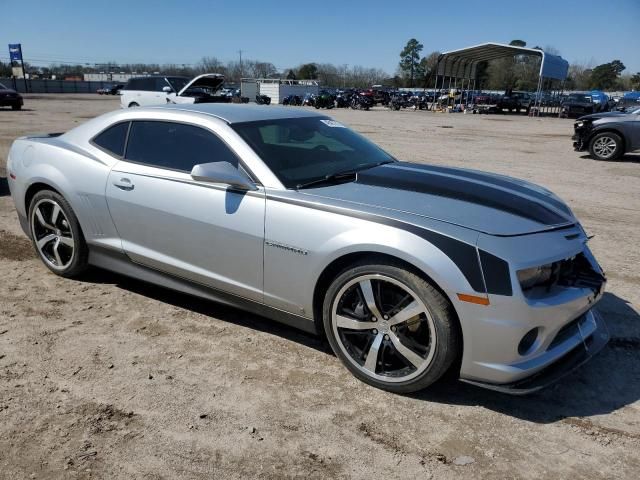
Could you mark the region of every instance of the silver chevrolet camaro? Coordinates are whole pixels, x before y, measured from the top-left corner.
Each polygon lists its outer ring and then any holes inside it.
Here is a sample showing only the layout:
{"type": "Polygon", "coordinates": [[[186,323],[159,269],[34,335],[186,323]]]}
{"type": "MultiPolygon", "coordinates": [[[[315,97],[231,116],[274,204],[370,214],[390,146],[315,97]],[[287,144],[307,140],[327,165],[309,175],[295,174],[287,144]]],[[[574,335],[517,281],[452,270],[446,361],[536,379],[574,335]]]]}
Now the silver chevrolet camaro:
{"type": "Polygon", "coordinates": [[[594,306],[603,293],[606,278],[587,245],[587,235],[565,203],[547,189],[517,179],[475,171],[399,161],[334,119],[305,109],[221,104],[167,106],[118,111],[100,116],[63,134],[36,135],[17,139],[10,149],[7,167],[11,192],[22,227],[46,266],[59,276],[76,277],[91,264],[179,291],[232,305],[326,337],[336,355],[359,380],[396,393],[422,390],[450,370],[466,382],[518,395],[542,388],[588,360],[605,345],[610,335],[594,306]]]}

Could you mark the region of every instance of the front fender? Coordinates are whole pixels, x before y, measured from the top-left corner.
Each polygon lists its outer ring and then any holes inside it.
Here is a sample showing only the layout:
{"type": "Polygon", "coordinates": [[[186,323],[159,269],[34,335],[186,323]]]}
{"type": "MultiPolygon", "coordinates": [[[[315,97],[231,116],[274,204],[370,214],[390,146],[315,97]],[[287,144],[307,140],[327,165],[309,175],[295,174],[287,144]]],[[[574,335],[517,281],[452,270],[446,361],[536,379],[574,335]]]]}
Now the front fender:
{"type": "MultiPolygon", "coordinates": [[[[477,292],[451,256],[433,243],[411,231],[410,225],[398,221],[392,225],[325,210],[321,208],[308,208],[302,205],[268,200],[265,221],[264,271],[264,300],[268,305],[311,318],[313,314],[313,301],[316,285],[323,271],[333,262],[347,255],[366,252],[390,255],[413,265],[434,281],[450,298],[459,292],[477,292]],[[395,224],[407,225],[407,229],[403,229],[395,224]]],[[[441,236],[468,248],[473,252],[472,261],[478,262],[475,247],[478,236],[477,232],[443,223],[441,236]]]]}

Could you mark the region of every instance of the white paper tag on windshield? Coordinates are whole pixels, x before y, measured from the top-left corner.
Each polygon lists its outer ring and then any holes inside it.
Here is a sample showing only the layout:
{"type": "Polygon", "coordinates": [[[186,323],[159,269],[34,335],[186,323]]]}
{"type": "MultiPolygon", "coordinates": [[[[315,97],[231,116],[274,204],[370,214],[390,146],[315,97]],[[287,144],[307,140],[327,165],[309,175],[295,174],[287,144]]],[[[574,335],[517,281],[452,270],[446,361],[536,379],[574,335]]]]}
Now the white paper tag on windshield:
{"type": "Polygon", "coordinates": [[[336,121],[332,120],[322,119],[324,120],[320,120],[321,122],[330,127],[337,128],[346,128],[344,125],[336,121]]]}

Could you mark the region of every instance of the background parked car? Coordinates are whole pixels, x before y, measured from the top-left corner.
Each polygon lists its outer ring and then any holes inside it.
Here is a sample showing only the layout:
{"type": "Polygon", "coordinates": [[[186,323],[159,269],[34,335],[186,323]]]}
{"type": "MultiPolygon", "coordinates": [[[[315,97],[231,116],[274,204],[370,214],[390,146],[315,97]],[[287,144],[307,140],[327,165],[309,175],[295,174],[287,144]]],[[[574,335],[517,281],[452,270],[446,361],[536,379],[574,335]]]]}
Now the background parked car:
{"type": "Polygon", "coordinates": [[[22,96],[14,90],[0,83],[0,107],[8,106],[12,108],[12,110],[20,110],[24,104],[22,96]]]}
{"type": "Polygon", "coordinates": [[[124,88],[124,84],[116,84],[110,88],[108,94],[111,95],[119,95],[121,90],[124,88]]]}
{"type": "Polygon", "coordinates": [[[568,95],[561,103],[561,116],[572,117],[579,117],[586,114],[598,113],[607,111],[609,106],[608,103],[609,97],[603,92],[595,90],[590,92],[574,92],[568,95]]]}
{"type": "Polygon", "coordinates": [[[523,110],[528,111],[530,107],[531,103],[531,97],[528,92],[518,91],[509,91],[499,99],[497,105],[500,110],[509,110],[509,112],[515,111],[517,113],[523,110]]]}
{"type": "Polygon", "coordinates": [[[592,158],[600,160],[614,160],[619,158],[625,153],[640,150],[640,105],[636,108],[623,112],[618,111],[589,115],[579,118],[574,125],[574,149],[578,151],[588,150],[592,158]]]}
{"type": "Polygon", "coordinates": [[[640,92],[631,92],[627,93],[620,98],[617,103],[615,108],[618,110],[623,110],[627,109],[631,107],[640,106],[640,92]]]}
{"type": "Polygon", "coordinates": [[[185,77],[175,77],[155,76],[131,78],[121,92],[121,108],[127,108],[140,106],[163,105],[169,103],[224,103],[230,101],[228,97],[218,93],[224,82],[224,77],[219,74],[203,74],[191,80],[185,77]]]}
{"type": "Polygon", "coordinates": [[[124,84],[114,84],[97,89],[96,93],[97,93],[101,95],[118,95],[120,91],[124,86],[124,84]]]}

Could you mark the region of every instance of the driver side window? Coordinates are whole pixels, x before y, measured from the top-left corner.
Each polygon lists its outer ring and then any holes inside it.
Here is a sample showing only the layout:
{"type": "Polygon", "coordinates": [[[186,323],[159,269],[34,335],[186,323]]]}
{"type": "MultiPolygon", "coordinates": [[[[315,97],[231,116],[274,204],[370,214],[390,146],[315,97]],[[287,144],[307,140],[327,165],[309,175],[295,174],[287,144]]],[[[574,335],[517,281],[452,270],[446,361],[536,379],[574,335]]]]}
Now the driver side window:
{"type": "Polygon", "coordinates": [[[239,159],[220,138],[208,130],[191,125],[174,122],[152,121],[134,121],[131,125],[125,156],[126,160],[156,167],[186,172],[190,172],[195,165],[199,164],[222,161],[228,162],[238,168],[239,159]]]}

